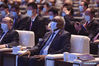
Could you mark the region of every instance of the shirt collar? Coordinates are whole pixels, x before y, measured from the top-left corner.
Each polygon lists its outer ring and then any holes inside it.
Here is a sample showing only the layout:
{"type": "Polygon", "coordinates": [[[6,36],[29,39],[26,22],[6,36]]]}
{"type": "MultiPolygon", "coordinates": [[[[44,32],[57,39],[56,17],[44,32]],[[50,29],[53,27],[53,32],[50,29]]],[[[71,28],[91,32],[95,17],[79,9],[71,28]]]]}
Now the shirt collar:
{"type": "Polygon", "coordinates": [[[32,21],[36,21],[35,20],[38,15],[36,15],[33,19],[31,18],[32,21]]]}

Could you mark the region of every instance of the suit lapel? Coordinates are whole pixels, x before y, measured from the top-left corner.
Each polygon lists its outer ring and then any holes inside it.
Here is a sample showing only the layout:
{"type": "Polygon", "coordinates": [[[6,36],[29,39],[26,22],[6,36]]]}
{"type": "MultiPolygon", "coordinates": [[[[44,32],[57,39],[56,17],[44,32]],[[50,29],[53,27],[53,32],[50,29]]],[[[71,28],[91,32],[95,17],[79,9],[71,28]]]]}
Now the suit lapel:
{"type": "Polygon", "coordinates": [[[56,35],[53,40],[50,46],[51,48],[55,43],[55,41],[59,38],[60,38],[61,33],[62,35],[63,30],[60,30],[56,35]]]}
{"type": "Polygon", "coordinates": [[[46,38],[45,38],[43,43],[42,44],[41,48],[44,46],[50,37],[52,33],[50,32],[51,33],[47,34],[46,38]]]}
{"type": "Polygon", "coordinates": [[[0,43],[2,43],[9,31],[2,37],[1,38],[3,39],[0,39],[2,41],[0,43]]]}

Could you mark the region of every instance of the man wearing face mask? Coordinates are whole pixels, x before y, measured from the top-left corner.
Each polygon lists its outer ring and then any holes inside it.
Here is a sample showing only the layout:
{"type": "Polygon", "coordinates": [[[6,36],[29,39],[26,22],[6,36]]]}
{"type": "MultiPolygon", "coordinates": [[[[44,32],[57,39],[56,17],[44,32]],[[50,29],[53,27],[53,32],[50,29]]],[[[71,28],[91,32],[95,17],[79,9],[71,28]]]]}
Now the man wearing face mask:
{"type": "Polygon", "coordinates": [[[64,17],[65,23],[65,27],[64,27],[66,31],[71,32],[69,33],[74,34],[74,27],[71,25],[77,21],[77,19],[76,21],[73,17],[73,9],[71,4],[69,3],[65,3],[63,6],[63,7],[62,11],[61,16],[64,17]]]}
{"type": "Polygon", "coordinates": [[[27,9],[27,14],[30,18],[29,26],[29,30],[34,32],[35,34],[35,40],[36,44],[37,44],[40,37],[41,39],[44,35],[46,31],[44,20],[43,21],[42,15],[37,14],[37,10],[38,8],[36,3],[32,2],[33,3],[29,3],[27,9]]]}
{"type": "Polygon", "coordinates": [[[7,9],[8,6],[4,3],[0,5],[0,11],[1,17],[0,15],[0,20],[1,22],[3,17],[4,18],[8,13],[8,7],[7,9]]]}
{"type": "Polygon", "coordinates": [[[51,7],[48,11],[49,19],[51,20],[56,16],[58,16],[58,9],[57,8],[53,6],[54,7],[51,7]]]}
{"type": "Polygon", "coordinates": [[[41,14],[45,16],[48,16],[48,11],[50,8],[50,6],[46,1],[43,5],[43,9],[41,14]]]}
{"type": "MultiPolygon", "coordinates": [[[[91,8],[86,9],[86,11],[85,11],[85,16],[84,16],[85,21],[83,25],[86,30],[88,32],[88,36],[90,38],[90,42],[93,43],[93,39],[96,36],[97,33],[96,33],[98,30],[99,29],[99,23],[92,18],[95,16],[95,10],[91,8]]],[[[90,51],[91,53],[96,53],[96,51],[94,51],[95,49],[93,50],[93,48],[95,48],[97,46],[93,44],[90,44],[91,45],[91,50],[90,51]],[[94,52],[93,51],[94,51],[94,52]]]]}
{"type": "Polygon", "coordinates": [[[19,45],[19,35],[16,31],[12,30],[13,20],[11,18],[7,17],[6,17],[4,18],[3,18],[1,23],[2,33],[0,36],[0,49],[3,48],[12,48],[10,47],[15,46],[19,45]]]}
{"type": "Polygon", "coordinates": [[[87,3],[82,1],[79,5],[79,8],[80,14],[83,18],[85,14],[86,13],[84,13],[88,7],[88,4],[87,3]]]}
{"type": "Polygon", "coordinates": [[[18,24],[20,20],[21,16],[20,18],[19,11],[19,6],[14,4],[13,4],[10,11],[9,15],[6,15],[12,18],[13,20],[13,29],[17,29],[18,28],[18,24]]]}
{"type": "Polygon", "coordinates": [[[70,42],[71,34],[68,32],[64,30],[64,19],[62,17],[58,16],[56,16],[49,24],[49,26],[51,30],[50,32],[46,33],[44,37],[43,36],[43,40],[38,43],[38,45],[37,45],[30,50],[31,54],[32,55],[28,58],[25,56],[19,58],[18,62],[18,66],[33,66],[31,65],[38,66],[44,66],[44,59],[47,54],[56,54],[66,52],[70,52],[70,42]]]}
{"type": "Polygon", "coordinates": [[[44,0],[36,0],[36,3],[42,4],[42,1],[44,0]]]}

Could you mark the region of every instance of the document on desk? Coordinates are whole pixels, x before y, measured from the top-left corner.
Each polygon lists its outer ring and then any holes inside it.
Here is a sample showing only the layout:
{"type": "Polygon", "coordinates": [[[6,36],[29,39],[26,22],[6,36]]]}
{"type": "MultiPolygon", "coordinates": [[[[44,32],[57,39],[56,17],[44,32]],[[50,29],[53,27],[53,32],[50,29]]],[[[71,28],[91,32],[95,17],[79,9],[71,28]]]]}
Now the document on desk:
{"type": "Polygon", "coordinates": [[[2,48],[1,50],[0,48],[0,52],[7,51],[12,51],[12,48],[2,48]]]}

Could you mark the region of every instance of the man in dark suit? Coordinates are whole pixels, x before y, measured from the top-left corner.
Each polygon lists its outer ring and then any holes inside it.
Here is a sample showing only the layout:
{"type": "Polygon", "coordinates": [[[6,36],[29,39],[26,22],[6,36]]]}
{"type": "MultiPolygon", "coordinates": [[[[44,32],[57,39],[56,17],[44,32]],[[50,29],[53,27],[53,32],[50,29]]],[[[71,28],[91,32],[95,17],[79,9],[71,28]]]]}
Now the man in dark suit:
{"type": "Polygon", "coordinates": [[[19,5],[17,5],[13,4],[11,8],[10,12],[7,16],[11,17],[13,20],[13,27],[11,28],[16,29],[18,28],[18,24],[20,20],[21,17],[19,13],[19,5]]]}
{"type": "Polygon", "coordinates": [[[43,40],[39,42],[38,45],[37,45],[31,49],[30,50],[32,56],[31,56],[28,58],[27,56],[19,57],[18,62],[18,66],[33,66],[31,65],[38,66],[44,66],[44,59],[47,54],[56,54],[65,52],[69,52],[70,50],[70,42],[71,34],[63,29],[64,27],[64,21],[62,17],[58,16],[57,16],[50,22],[49,26],[51,30],[50,32],[46,33],[43,39],[41,39],[43,40]]]}
{"type": "Polygon", "coordinates": [[[83,25],[85,29],[88,33],[88,37],[90,38],[90,43],[91,41],[90,46],[90,53],[93,54],[97,54],[98,50],[98,46],[92,42],[95,42],[93,41],[95,36],[96,36],[98,32],[96,31],[99,31],[99,22],[95,21],[93,18],[95,15],[95,10],[91,8],[87,8],[85,12],[85,16],[84,17],[85,21],[83,25]]]}
{"type": "Polygon", "coordinates": [[[0,37],[0,48],[9,48],[13,46],[17,46],[19,43],[19,35],[16,31],[12,30],[13,20],[11,19],[12,18],[6,17],[2,19],[1,27],[3,31],[2,32],[1,36],[0,37]]]}
{"type": "Polygon", "coordinates": [[[31,20],[29,26],[29,30],[34,32],[35,34],[35,44],[37,44],[40,37],[41,39],[44,35],[46,31],[45,24],[43,19],[42,16],[41,17],[38,13],[37,15],[37,11],[38,7],[37,9],[37,4],[33,2],[34,3],[29,3],[27,9],[27,15],[30,16],[31,20]]]}

